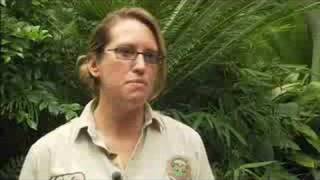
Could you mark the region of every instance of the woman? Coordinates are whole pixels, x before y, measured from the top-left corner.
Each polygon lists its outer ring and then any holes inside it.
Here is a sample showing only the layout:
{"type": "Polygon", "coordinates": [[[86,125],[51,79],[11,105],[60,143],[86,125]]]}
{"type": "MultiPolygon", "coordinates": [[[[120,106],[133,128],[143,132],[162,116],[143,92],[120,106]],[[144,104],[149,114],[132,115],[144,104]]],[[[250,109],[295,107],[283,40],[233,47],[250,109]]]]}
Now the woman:
{"type": "Polygon", "coordinates": [[[165,46],[157,21],[147,12],[140,8],[124,8],[108,15],[98,26],[92,37],[88,54],[80,59],[80,78],[92,91],[95,97],[92,101],[87,104],[80,117],[75,119],[51,132],[36,142],[29,150],[20,175],[20,180],[67,179],[119,179],[138,180],[143,179],[214,180],[208,161],[204,146],[198,133],[187,126],[171,118],[152,110],[148,102],[158,96],[164,86],[166,78],[165,46]]]}

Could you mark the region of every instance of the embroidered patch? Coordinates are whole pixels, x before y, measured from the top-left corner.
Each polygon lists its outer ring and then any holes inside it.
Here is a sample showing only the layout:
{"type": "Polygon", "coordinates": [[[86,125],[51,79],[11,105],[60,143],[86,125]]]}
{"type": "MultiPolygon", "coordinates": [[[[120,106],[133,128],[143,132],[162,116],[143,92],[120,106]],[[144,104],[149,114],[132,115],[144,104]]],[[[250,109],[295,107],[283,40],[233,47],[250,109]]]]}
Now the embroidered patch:
{"type": "Polygon", "coordinates": [[[85,180],[85,176],[84,173],[80,172],[76,172],[74,173],[69,173],[53,176],[49,179],[51,180],[85,180]]]}
{"type": "Polygon", "coordinates": [[[189,161],[185,158],[181,156],[176,156],[168,161],[167,168],[167,172],[169,176],[170,180],[191,180],[191,169],[189,161]]]}

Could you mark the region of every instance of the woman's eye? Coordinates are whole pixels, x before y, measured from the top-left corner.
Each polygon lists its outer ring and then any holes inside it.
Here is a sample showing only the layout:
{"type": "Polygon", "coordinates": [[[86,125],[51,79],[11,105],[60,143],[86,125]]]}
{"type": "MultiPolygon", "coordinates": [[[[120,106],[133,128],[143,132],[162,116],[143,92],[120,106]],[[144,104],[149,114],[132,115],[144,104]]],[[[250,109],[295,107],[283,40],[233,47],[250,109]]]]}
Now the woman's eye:
{"type": "Polygon", "coordinates": [[[149,52],[151,53],[145,53],[145,57],[146,57],[152,60],[157,60],[158,58],[158,54],[157,53],[153,53],[149,52]]]}
{"type": "Polygon", "coordinates": [[[119,48],[118,51],[122,54],[127,55],[131,55],[135,53],[135,50],[130,48],[119,48]]]}
{"type": "Polygon", "coordinates": [[[152,57],[156,57],[157,55],[157,53],[155,52],[150,52],[148,51],[144,53],[146,55],[144,56],[152,57]]]}

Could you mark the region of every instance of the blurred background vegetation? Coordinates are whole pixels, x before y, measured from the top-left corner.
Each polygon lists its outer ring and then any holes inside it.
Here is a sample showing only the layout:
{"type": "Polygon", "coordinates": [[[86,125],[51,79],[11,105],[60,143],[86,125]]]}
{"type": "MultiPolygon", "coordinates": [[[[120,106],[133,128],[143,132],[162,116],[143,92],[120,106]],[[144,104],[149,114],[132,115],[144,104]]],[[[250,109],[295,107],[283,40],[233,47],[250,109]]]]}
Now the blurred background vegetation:
{"type": "Polygon", "coordinates": [[[168,47],[169,80],[168,85],[161,98],[152,103],[155,108],[189,125],[198,131],[204,139],[212,168],[217,180],[320,180],[320,13],[320,2],[316,0],[136,0],[72,0],[68,1],[56,0],[1,0],[1,49],[0,74],[0,179],[17,179],[25,155],[31,144],[44,134],[78,115],[91,97],[78,82],[75,62],[79,55],[85,54],[90,33],[98,22],[109,12],[122,7],[135,6],[143,7],[151,12],[159,19],[168,47]]]}

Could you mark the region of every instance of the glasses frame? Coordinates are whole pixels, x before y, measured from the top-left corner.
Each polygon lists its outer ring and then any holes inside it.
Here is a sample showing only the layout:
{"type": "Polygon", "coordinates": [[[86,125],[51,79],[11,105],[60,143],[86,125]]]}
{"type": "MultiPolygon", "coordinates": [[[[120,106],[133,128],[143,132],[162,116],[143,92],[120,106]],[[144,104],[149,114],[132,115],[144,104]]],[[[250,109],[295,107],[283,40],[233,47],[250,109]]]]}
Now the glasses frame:
{"type": "Polygon", "coordinates": [[[132,62],[136,60],[139,54],[141,54],[143,57],[144,62],[148,64],[156,64],[154,65],[162,64],[163,62],[164,57],[160,55],[158,55],[158,59],[156,63],[151,62],[151,61],[145,59],[149,59],[145,57],[147,57],[147,53],[146,52],[136,51],[135,49],[134,53],[135,51],[133,58],[127,58],[119,57],[119,52],[118,50],[122,48],[118,47],[116,48],[110,49],[106,49],[106,51],[110,51],[115,53],[117,59],[119,59],[128,61],[132,61],[132,62]]]}

